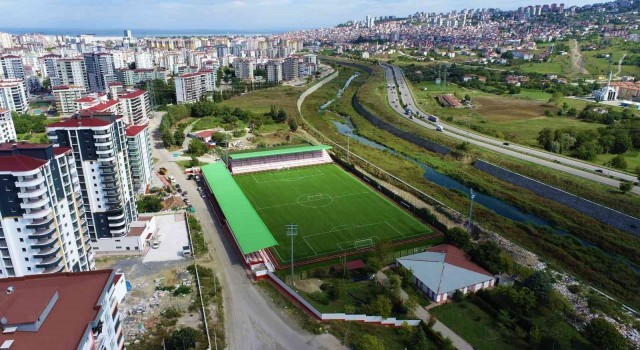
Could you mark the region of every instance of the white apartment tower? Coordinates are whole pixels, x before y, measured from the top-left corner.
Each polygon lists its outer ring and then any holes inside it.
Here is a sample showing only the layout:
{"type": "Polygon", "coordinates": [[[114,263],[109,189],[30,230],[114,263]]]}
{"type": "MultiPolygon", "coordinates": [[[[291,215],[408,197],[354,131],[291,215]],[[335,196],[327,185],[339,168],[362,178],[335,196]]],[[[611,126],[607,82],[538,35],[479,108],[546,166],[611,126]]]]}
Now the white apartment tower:
{"type": "Polygon", "coordinates": [[[14,124],[12,118],[10,110],[0,108],[0,144],[12,141],[16,141],[17,137],[14,124]]]}
{"type": "Polygon", "coordinates": [[[216,83],[216,74],[214,70],[202,70],[195,73],[182,74],[175,78],[175,83],[177,103],[192,103],[196,102],[207,92],[211,92],[215,91],[216,83]]]}
{"type": "Polygon", "coordinates": [[[24,67],[22,61],[22,60],[19,56],[11,55],[6,55],[4,56],[0,56],[0,79],[25,79],[24,67]]]}
{"type": "Polygon", "coordinates": [[[57,79],[58,75],[58,68],[57,63],[62,57],[61,55],[53,54],[47,54],[41,58],[41,63],[43,68],[42,72],[44,77],[46,77],[52,80],[57,79]]]}
{"type": "Polygon", "coordinates": [[[150,183],[153,169],[153,164],[151,154],[151,139],[149,135],[149,130],[148,125],[132,125],[127,128],[125,132],[126,134],[132,180],[134,191],[140,193],[144,193],[148,184],[150,183]]]}
{"type": "Polygon", "coordinates": [[[95,113],[83,111],[61,122],[49,124],[47,128],[49,138],[56,146],[72,148],[76,159],[76,167],[80,182],[81,191],[85,207],[90,236],[94,240],[125,236],[130,228],[130,223],[138,218],[131,178],[130,162],[127,147],[125,131],[126,126],[122,117],[111,113],[95,113]]]}
{"type": "Polygon", "coordinates": [[[235,59],[234,64],[235,76],[240,79],[245,80],[254,80],[255,62],[251,59],[235,59]]]}
{"type": "Polygon", "coordinates": [[[85,63],[82,58],[66,58],[56,60],[56,67],[57,74],[55,78],[51,77],[51,83],[52,87],[64,85],[69,86],[73,85],[78,86],[84,86],[87,91],[88,89],[87,71],[85,63]]]}
{"type": "Polygon", "coordinates": [[[77,105],[76,101],[86,95],[86,90],[84,86],[80,85],[79,86],[73,85],[68,86],[66,85],[62,85],[58,86],[52,87],[52,92],[54,96],[58,112],[63,115],[70,115],[78,112],[77,105]]]}
{"type": "Polygon", "coordinates": [[[266,66],[267,74],[267,81],[271,83],[276,83],[276,84],[280,83],[283,79],[282,70],[282,62],[280,61],[273,60],[268,62],[266,66]]]}
{"type": "Polygon", "coordinates": [[[46,144],[5,143],[0,145],[0,184],[4,192],[0,199],[0,254],[2,259],[0,263],[0,277],[11,277],[45,273],[87,271],[94,268],[93,254],[91,250],[79,182],[75,166],[76,161],[71,149],[46,144]]]}
{"type": "Polygon", "coordinates": [[[151,109],[149,96],[148,92],[141,90],[134,90],[134,91],[123,94],[117,97],[120,105],[119,112],[124,116],[125,122],[130,125],[140,125],[147,124],[151,115],[151,109]]]}
{"type": "Polygon", "coordinates": [[[0,108],[18,112],[19,113],[23,114],[27,112],[29,106],[28,102],[26,85],[23,79],[0,79],[0,108]]]}

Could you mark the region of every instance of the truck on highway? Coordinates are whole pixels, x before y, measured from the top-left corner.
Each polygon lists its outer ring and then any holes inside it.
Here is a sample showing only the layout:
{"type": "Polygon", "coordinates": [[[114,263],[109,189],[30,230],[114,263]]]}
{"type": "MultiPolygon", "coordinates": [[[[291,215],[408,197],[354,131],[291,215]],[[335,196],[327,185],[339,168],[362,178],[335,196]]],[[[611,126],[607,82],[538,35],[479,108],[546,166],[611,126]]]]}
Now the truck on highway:
{"type": "Polygon", "coordinates": [[[438,122],[439,118],[434,115],[429,115],[428,120],[432,122],[438,122]]]}

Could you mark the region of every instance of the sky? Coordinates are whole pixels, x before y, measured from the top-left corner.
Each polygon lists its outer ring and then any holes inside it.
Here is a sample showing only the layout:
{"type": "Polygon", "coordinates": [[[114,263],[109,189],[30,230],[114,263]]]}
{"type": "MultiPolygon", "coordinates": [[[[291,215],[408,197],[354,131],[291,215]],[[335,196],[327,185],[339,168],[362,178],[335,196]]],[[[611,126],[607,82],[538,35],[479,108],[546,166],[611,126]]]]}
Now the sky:
{"type": "MultiPolygon", "coordinates": [[[[161,29],[172,30],[205,29],[259,31],[276,31],[334,26],[349,20],[362,20],[366,15],[379,16],[394,15],[399,17],[421,11],[428,12],[445,12],[467,8],[495,7],[507,10],[523,6],[550,3],[554,1],[489,0],[283,0],[98,0],[0,0],[0,27],[4,28],[93,29],[161,29]]],[[[564,2],[565,6],[580,5],[603,1],[585,0],[556,0],[557,3],[564,2]]]]}

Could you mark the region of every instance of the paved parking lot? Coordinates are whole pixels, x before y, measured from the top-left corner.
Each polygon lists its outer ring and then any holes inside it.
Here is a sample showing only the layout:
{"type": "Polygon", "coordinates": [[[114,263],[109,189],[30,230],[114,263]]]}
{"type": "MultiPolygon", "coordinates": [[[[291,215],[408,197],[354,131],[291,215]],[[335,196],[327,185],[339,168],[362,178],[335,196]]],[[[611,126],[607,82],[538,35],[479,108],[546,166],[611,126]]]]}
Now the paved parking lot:
{"type": "Polygon", "coordinates": [[[178,214],[160,215],[155,216],[158,229],[156,239],[161,241],[159,248],[155,249],[151,248],[143,259],[144,263],[150,262],[173,261],[186,259],[182,255],[182,247],[188,245],[188,238],[186,222],[182,213],[176,213],[178,214]]]}

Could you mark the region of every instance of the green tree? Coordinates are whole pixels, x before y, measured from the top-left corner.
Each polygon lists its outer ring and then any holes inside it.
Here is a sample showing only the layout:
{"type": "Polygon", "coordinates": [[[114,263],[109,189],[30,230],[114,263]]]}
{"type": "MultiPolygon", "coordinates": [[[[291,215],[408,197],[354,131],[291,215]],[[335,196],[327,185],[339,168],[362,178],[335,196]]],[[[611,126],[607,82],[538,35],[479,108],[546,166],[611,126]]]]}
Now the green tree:
{"type": "Polygon", "coordinates": [[[137,210],[141,213],[148,213],[159,212],[162,208],[162,201],[160,197],[151,195],[152,196],[145,196],[136,202],[137,210]]]}
{"type": "Polygon", "coordinates": [[[528,340],[531,345],[533,349],[537,349],[541,345],[542,339],[542,335],[539,329],[535,326],[533,326],[530,330],[528,336],[528,340]]]}
{"type": "Polygon", "coordinates": [[[196,167],[200,165],[200,162],[198,158],[194,155],[192,155],[189,163],[189,167],[196,167]]]}
{"type": "Polygon", "coordinates": [[[359,339],[355,346],[356,350],[385,350],[385,348],[384,343],[374,336],[372,335],[366,334],[359,339]]]}
{"type": "Polygon", "coordinates": [[[633,189],[634,184],[631,182],[625,181],[621,181],[619,185],[619,188],[622,193],[625,193],[633,189]]]}
{"type": "Polygon", "coordinates": [[[401,294],[402,288],[402,281],[401,277],[395,274],[389,277],[389,285],[388,285],[390,293],[392,294],[394,298],[399,299],[401,294]]]}
{"type": "Polygon", "coordinates": [[[464,295],[462,291],[461,290],[457,290],[453,293],[452,298],[452,300],[455,302],[462,302],[464,299],[464,295]]]}
{"type": "Polygon", "coordinates": [[[536,296],[539,302],[545,304],[548,302],[548,298],[553,288],[552,284],[553,282],[551,276],[547,272],[539,270],[540,271],[536,271],[523,281],[523,286],[533,291],[536,296]]]}
{"type": "Polygon", "coordinates": [[[548,103],[551,103],[555,105],[556,107],[560,105],[564,100],[564,96],[562,93],[562,92],[557,91],[553,93],[551,97],[548,101],[548,103]]]}
{"type": "Polygon", "coordinates": [[[169,339],[166,343],[167,349],[172,350],[181,350],[186,349],[195,348],[199,335],[198,331],[190,327],[185,327],[177,330],[171,333],[169,339]]]}
{"type": "Polygon", "coordinates": [[[294,132],[297,131],[298,127],[298,124],[295,118],[289,118],[288,123],[290,131],[294,132]]]}
{"type": "Polygon", "coordinates": [[[185,139],[185,136],[183,131],[179,129],[176,129],[173,135],[173,141],[176,146],[182,146],[183,143],[185,139]]]}
{"type": "Polygon", "coordinates": [[[226,140],[226,134],[222,132],[215,132],[215,133],[211,135],[211,141],[218,143],[223,142],[226,140]]]}
{"type": "Polygon", "coordinates": [[[415,334],[412,350],[429,350],[429,342],[425,333],[421,326],[415,334]]]}
{"type": "Polygon", "coordinates": [[[192,139],[189,143],[188,148],[188,153],[194,156],[198,157],[203,155],[207,152],[208,148],[206,144],[200,140],[196,139],[192,139]]]}
{"type": "Polygon", "coordinates": [[[621,350],[629,348],[627,342],[614,326],[608,322],[603,318],[598,317],[591,320],[586,327],[585,331],[592,343],[596,345],[599,349],[608,350],[621,350]]]}
{"type": "Polygon", "coordinates": [[[625,170],[626,169],[628,165],[626,160],[624,156],[619,154],[620,155],[618,155],[611,159],[610,164],[613,167],[617,169],[625,170]]]}
{"type": "Polygon", "coordinates": [[[51,86],[51,81],[49,77],[48,77],[44,79],[42,85],[45,90],[50,90],[51,86]]]}
{"type": "Polygon", "coordinates": [[[387,318],[391,315],[392,307],[392,303],[390,299],[384,295],[378,295],[373,301],[370,306],[371,308],[371,312],[375,315],[381,316],[383,318],[387,318]]]}
{"type": "Polygon", "coordinates": [[[447,230],[444,235],[444,239],[446,243],[451,244],[460,248],[464,250],[469,247],[471,241],[471,237],[467,231],[459,227],[454,227],[447,230]]]}
{"type": "Polygon", "coordinates": [[[550,128],[543,128],[539,133],[537,139],[539,145],[546,150],[550,150],[551,149],[551,145],[555,138],[553,130],[550,128]]]}

